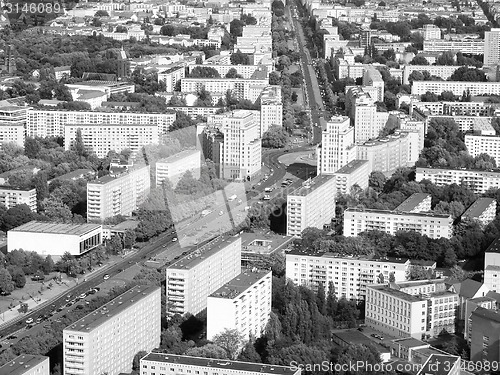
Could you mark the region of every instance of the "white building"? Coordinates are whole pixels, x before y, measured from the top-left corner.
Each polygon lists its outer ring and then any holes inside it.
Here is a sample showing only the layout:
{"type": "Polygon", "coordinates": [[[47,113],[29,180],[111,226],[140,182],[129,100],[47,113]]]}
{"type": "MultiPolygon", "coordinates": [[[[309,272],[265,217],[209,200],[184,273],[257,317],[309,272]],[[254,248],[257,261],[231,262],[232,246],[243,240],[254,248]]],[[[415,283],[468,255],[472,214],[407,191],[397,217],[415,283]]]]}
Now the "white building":
{"type": "Polygon", "coordinates": [[[29,107],[13,106],[8,106],[0,107],[0,150],[3,144],[8,143],[13,143],[19,146],[24,147],[25,136],[26,130],[25,131],[26,123],[26,115],[29,107]]]}
{"type": "Polygon", "coordinates": [[[171,372],[176,373],[181,373],[211,375],[294,375],[301,375],[301,369],[299,366],[293,367],[288,367],[272,365],[225,360],[219,360],[208,358],[204,358],[181,355],[177,355],[151,352],[140,360],[141,375],[167,375],[171,372]]]}
{"type": "Polygon", "coordinates": [[[327,175],[321,175],[305,182],[301,188],[299,188],[287,195],[287,235],[300,237],[304,229],[310,227],[314,227],[322,229],[325,224],[330,224],[335,215],[335,211],[336,181],[335,176],[327,175]]]}
{"type": "Polygon", "coordinates": [[[473,39],[452,40],[436,39],[430,40],[424,40],[423,45],[423,52],[437,52],[441,53],[446,51],[450,51],[454,52],[459,51],[465,54],[472,54],[477,55],[485,53],[485,40],[473,39]]]}
{"type": "Polygon", "coordinates": [[[377,111],[377,107],[371,100],[368,102],[357,100],[353,108],[354,114],[355,140],[357,142],[364,142],[379,137],[380,132],[386,124],[389,116],[389,112],[381,112],[377,111]]]}
{"type": "Polygon", "coordinates": [[[178,182],[187,171],[190,171],[195,179],[199,179],[200,175],[201,161],[201,151],[197,150],[185,150],[167,158],[157,161],[156,166],[156,186],[160,186],[165,179],[168,179],[174,188],[175,188],[178,182]]]}
{"type": "Polygon", "coordinates": [[[443,80],[447,80],[460,66],[453,65],[447,66],[449,65],[413,65],[407,64],[403,66],[403,84],[409,84],[409,77],[411,73],[416,71],[421,72],[427,71],[430,75],[442,78],[443,80]]]}
{"type": "Polygon", "coordinates": [[[326,127],[322,133],[321,143],[316,150],[317,160],[317,174],[333,174],[339,169],[355,159],[356,159],[356,150],[354,142],[354,127],[351,127],[349,117],[336,116],[326,123],[326,127]]]}
{"type": "Polygon", "coordinates": [[[8,231],[7,236],[7,245],[8,251],[17,250],[33,251],[43,256],[50,255],[54,257],[60,257],[67,251],[74,256],[79,256],[89,251],[102,244],[103,240],[103,230],[101,225],[93,224],[66,224],[31,221],[8,231]]]}
{"type": "Polygon", "coordinates": [[[250,340],[252,337],[257,338],[263,334],[270,317],[271,309],[272,281],[272,272],[268,270],[257,271],[246,270],[208,296],[207,303],[207,340],[213,340],[214,336],[218,335],[228,329],[236,329],[246,341],[250,340]]]}
{"type": "Polygon", "coordinates": [[[343,194],[349,194],[352,187],[356,185],[364,190],[368,187],[368,182],[371,171],[369,168],[369,162],[366,160],[354,160],[352,161],[335,172],[336,186],[336,192],[343,194]]]}
{"type": "Polygon", "coordinates": [[[458,96],[462,96],[464,92],[469,92],[471,96],[492,95],[500,95],[500,82],[474,82],[466,81],[468,82],[460,81],[413,81],[411,92],[414,95],[422,95],[427,92],[431,92],[439,96],[444,91],[449,91],[458,96]]]}
{"type": "Polygon", "coordinates": [[[21,204],[25,204],[29,207],[31,211],[36,212],[37,208],[36,192],[35,188],[27,190],[22,189],[4,185],[0,185],[0,204],[4,205],[8,209],[21,204]]]}
{"type": "Polygon", "coordinates": [[[101,221],[114,216],[121,215],[128,216],[142,204],[148,196],[150,189],[150,166],[141,166],[137,165],[120,172],[111,171],[110,175],[104,176],[87,184],[87,221],[101,221]]]}
{"type": "Polygon", "coordinates": [[[452,234],[452,226],[453,220],[450,215],[445,215],[429,213],[405,213],[397,211],[370,209],[363,209],[349,208],[344,211],[343,231],[343,235],[348,237],[353,236],[358,236],[360,232],[375,230],[381,231],[393,235],[398,231],[415,231],[430,238],[451,238],[452,234]]]}
{"type": "Polygon", "coordinates": [[[159,346],[161,330],[161,287],[140,285],[142,286],[136,286],[89,314],[64,329],[63,334],[63,343],[64,375],[75,375],[118,374],[131,371],[134,357],[139,351],[149,351],[159,346]]]}
{"type": "Polygon", "coordinates": [[[377,90],[377,97],[373,99],[376,101],[383,102],[384,98],[384,82],[382,78],[381,74],[374,66],[370,66],[365,69],[363,74],[363,78],[362,82],[363,86],[375,87],[377,90]]]}
{"type": "Polygon", "coordinates": [[[281,87],[276,85],[272,86],[268,86],[262,91],[260,100],[261,104],[260,113],[260,137],[272,126],[282,126],[283,120],[283,108],[281,92],[281,87]]]}
{"type": "Polygon", "coordinates": [[[395,211],[410,213],[429,212],[431,211],[432,197],[430,194],[424,193],[414,193],[404,201],[397,207],[396,206],[395,211]]]}
{"type": "Polygon", "coordinates": [[[484,42],[484,65],[489,66],[495,66],[499,64],[500,58],[500,28],[493,28],[489,31],[485,31],[484,42]]]}
{"type": "Polygon", "coordinates": [[[423,167],[417,167],[415,180],[419,182],[424,179],[431,181],[434,184],[440,186],[455,184],[460,186],[465,185],[475,193],[478,194],[484,194],[488,189],[492,188],[496,189],[500,188],[500,172],[474,170],[454,169],[423,167]]]}
{"type": "Polygon", "coordinates": [[[422,339],[425,335],[438,336],[443,329],[451,333],[455,331],[456,312],[459,302],[458,294],[447,290],[443,280],[420,280],[388,284],[371,285],[367,287],[365,322],[369,327],[390,335],[398,337],[406,337],[410,336],[417,339],[422,339]]]}
{"type": "Polygon", "coordinates": [[[477,199],[461,216],[462,220],[474,220],[479,222],[482,226],[486,226],[495,219],[496,215],[497,203],[495,199],[491,198],[482,197],[477,199]]]}
{"type": "Polygon", "coordinates": [[[334,288],[337,298],[358,299],[364,299],[366,294],[366,285],[375,284],[383,279],[386,283],[390,280],[399,281],[404,281],[409,270],[411,262],[407,259],[385,258],[381,259],[361,256],[344,257],[331,253],[310,253],[294,250],[286,253],[286,277],[297,285],[303,285],[315,290],[321,282],[327,294],[331,284],[334,288]]]}
{"type": "Polygon", "coordinates": [[[465,143],[468,152],[472,157],[476,157],[482,154],[486,154],[492,157],[496,161],[496,165],[499,166],[500,164],[500,136],[494,135],[487,135],[465,134],[465,143]]]}
{"type": "Polygon", "coordinates": [[[50,375],[50,364],[49,357],[38,355],[34,355],[22,354],[0,367],[0,375],[50,375]]]}
{"type": "Polygon", "coordinates": [[[167,70],[158,73],[158,82],[164,82],[166,86],[165,92],[173,92],[177,84],[181,79],[185,78],[185,68],[183,65],[179,65],[167,69],[167,70]]]}
{"type": "Polygon", "coordinates": [[[228,282],[241,273],[241,237],[221,237],[200,247],[193,253],[184,257],[166,268],[166,288],[167,310],[168,315],[191,313],[195,315],[207,307],[207,297],[228,282]]]}
{"type": "Polygon", "coordinates": [[[427,24],[423,25],[423,36],[424,40],[442,39],[441,38],[441,29],[438,27],[432,24],[427,24]]]}

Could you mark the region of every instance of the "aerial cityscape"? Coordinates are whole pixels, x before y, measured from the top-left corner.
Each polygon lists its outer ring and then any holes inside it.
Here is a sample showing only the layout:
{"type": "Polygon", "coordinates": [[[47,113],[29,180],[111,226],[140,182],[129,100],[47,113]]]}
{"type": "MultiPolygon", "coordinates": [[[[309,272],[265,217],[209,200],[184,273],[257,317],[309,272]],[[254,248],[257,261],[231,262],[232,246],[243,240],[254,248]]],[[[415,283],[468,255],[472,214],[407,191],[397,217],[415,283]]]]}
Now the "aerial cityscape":
{"type": "Polygon", "coordinates": [[[426,0],[398,2],[391,0],[86,0],[6,0],[1,3],[0,28],[0,375],[500,375],[500,59],[500,2],[492,0],[426,0]]]}

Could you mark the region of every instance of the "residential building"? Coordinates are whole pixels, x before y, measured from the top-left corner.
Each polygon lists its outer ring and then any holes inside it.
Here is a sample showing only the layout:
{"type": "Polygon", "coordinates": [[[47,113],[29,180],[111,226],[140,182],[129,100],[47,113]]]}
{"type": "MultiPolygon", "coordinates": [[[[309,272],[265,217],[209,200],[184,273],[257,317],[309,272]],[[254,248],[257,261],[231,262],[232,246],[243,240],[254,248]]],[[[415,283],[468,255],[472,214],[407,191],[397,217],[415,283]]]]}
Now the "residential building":
{"type": "Polygon", "coordinates": [[[158,73],[158,82],[165,82],[165,92],[174,92],[177,84],[181,79],[185,78],[185,69],[184,65],[179,65],[168,68],[167,70],[158,73]]]}
{"type": "Polygon", "coordinates": [[[330,224],[335,215],[335,211],[336,181],[335,176],[327,175],[320,175],[303,183],[303,186],[288,194],[287,197],[287,235],[300,237],[304,229],[310,227],[314,227],[322,229],[325,224],[330,224]]]}
{"type": "Polygon", "coordinates": [[[500,172],[490,171],[440,168],[424,167],[417,167],[415,180],[419,182],[424,179],[431,181],[434,185],[442,186],[454,184],[461,186],[466,186],[477,194],[484,194],[488,189],[493,188],[497,189],[500,188],[500,172]]]}
{"type": "Polygon", "coordinates": [[[426,212],[431,212],[431,207],[432,195],[425,193],[414,193],[397,207],[396,206],[395,211],[411,213],[426,212]]]}
{"type": "Polygon", "coordinates": [[[77,375],[118,374],[131,371],[134,357],[139,351],[150,351],[155,348],[159,347],[161,331],[161,287],[141,285],[136,286],[89,314],[67,327],[63,331],[63,359],[65,375],[77,375]]]}
{"type": "Polygon", "coordinates": [[[482,154],[486,154],[490,156],[495,159],[496,165],[500,165],[500,136],[494,135],[488,135],[466,134],[465,137],[465,143],[468,152],[472,157],[476,157],[482,154]]]}
{"type": "MultiPolygon", "coordinates": [[[[225,64],[220,61],[213,62],[209,59],[210,60],[206,60],[204,64],[197,64],[189,65],[188,69],[190,73],[198,67],[205,68],[209,67],[215,69],[219,74],[223,78],[225,78],[228,72],[232,69],[236,70],[237,73],[245,79],[251,79],[256,72],[256,71],[260,72],[266,70],[269,75],[269,71],[267,67],[263,65],[243,65],[241,64],[237,65],[233,65],[229,62],[225,64]]],[[[224,55],[222,58],[227,58],[224,55]]],[[[230,58],[230,55],[227,57],[230,58]]]]}
{"type": "Polygon", "coordinates": [[[13,143],[24,148],[26,120],[26,114],[30,108],[28,107],[10,105],[6,106],[0,107],[0,150],[3,144],[8,143],[13,143]]]}
{"type": "Polygon", "coordinates": [[[484,296],[470,299],[466,300],[465,305],[465,322],[464,337],[470,344],[472,335],[472,312],[480,307],[489,310],[497,311],[500,307],[500,294],[493,292],[489,292],[484,296]]]}
{"type": "Polygon", "coordinates": [[[78,132],[80,132],[84,147],[88,152],[93,153],[99,158],[104,158],[112,151],[120,152],[124,150],[131,150],[133,155],[139,153],[143,146],[155,144],[159,144],[159,134],[157,125],[127,125],[123,124],[117,125],[109,125],[93,124],[91,125],[68,125],[64,127],[64,141],[66,150],[70,150],[75,144],[78,132]]]}
{"type": "Polygon", "coordinates": [[[326,294],[332,284],[337,298],[357,299],[361,300],[365,298],[367,285],[375,284],[382,280],[388,281],[393,279],[398,282],[406,280],[406,276],[410,268],[410,263],[409,259],[385,258],[376,258],[368,256],[344,256],[332,253],[321,253],[293,250],[286,253],[286,277],[297,285],[302,285],[317,291],[319,283],[323,284],[326,294]]]}
{"type": "Polygon", "coordinates": [[[103,243],[103,229],[101,225],[93,224],[68,224],[44,222],[31,221],[27,223],[12,229],[7,232],[7,247],[8,251],[17,250],[33,251],[44,257],[48,255],[55,257],[60,257],[67,252],[74,256],[79,256],[95,248],[103,243]]]}
{"type": "Polygon", "coordinates": [[[396,211],[371,209],[365,209],[349,208],[344,211],[343,232],[344,236],[358,236],[360,232],[375,230],[381,231],[393,235],[398,231],[415,231],[430,238],[451,238],[452,234],[452,225],[453,221],[450,215],[427,213],[408,213],[396,211]]]}
{"type": "Polygon", "coordinates": [[[350,118],[343,116],[334,116],[326,124],[326,126],[322,132],[321,143],[317,148],[316,152],[317,158],[317,174],[334,174],[337,170],[346,165],[350,162],[356,159],[356,148],[354,142],[354,128],[350,124],[350,118]]]}
{"type": "Polygon", "coordinates": [[[368,141],[357,145],[357,159],[366,160],[368,161],[368,168],[370,172],[375,171],[379,171],[383,173],[390,173],[401,167],[411,166],[408,155],[410,136],[408,132],[396,132],[388,136],[368,141]]]}
{"type": "Polygon", "coordinates": [[[403,84],[409,84],[409,77],[411,73],[416,71],[421,72],[427,71],[431,76],[436,76],[441,78],[446,81],[455,71],[455,70],[459,68],[455,65],[415,65],[407,64],[403,66],[403,84]]]}
{"type": "Polygon", "coordinates": [[[424,25],[423,26],[423,38],[424,40],[428,40],[441,39],[441,29],[438,27],[432,24],[426,24],[424,25]]]}
{"type": "Polygon", "coordinates": [[[369,168],[369,162],[366,160],[353,160],[335,172],[334,174],[336,181],[336,190],[337,194],[350,194],[351,188],[355,185],[364,190],[368,187],[368,182],[371,171],[369,168]]]}
{"type": "Polygon", "coordinates": [[[367,286],[365,322],[369,327],[397,337],[406,337],[410,336],[417,339],[421,339],[425,336],[438,336],[444,329],[452,334],[455,330],[456,311],[459,303],[457,294],[447,290],[443,280],[422,280],[385,284],[371,285],[367,286]]]}
{"type": "Polygon", "coordinates": [[[62,78],[66,77],[70,77],[71,73],[71,67],[70,65],[66,65],[68,66],[54,67],[54,69],[55,77],[56,81],[60,81],[62,78]]]}
{"type": "Polygon", "coordinates": [[[383,102],[384,98],[384,82],[381,73],[376,68],[372,66],[368,66],[364,71],[363,78],[362,82],[363,86],[369,86],[377,88],[377,95],[375,101],[383,102]]]}
{"type": "MultiPolygon", "coordinates": [[[[44,109],[33,109],[28,111],[26,125],[26,135],[30,137],[50,137],[65,136],[65,126],[71,125],[76,128],[80,127],[96,125],[126,125],[138,127],[139,125],[148,126],[155,125],[158,129],[158,134],[164,134],[168,133],[170,127],[176,118],[175,113],[150,113],[130,112],[116,111],[118,112],[95,111],[75,111],[44,109]]],[[[98,128],[93,127],[94,131],[98,128]]]]}
{"type": "Polygon", "coordinates": [[[462,96],[466,92],[470,93],[471,96],[492,95],[500,95],[500,82],[479,82],[447,81],[414,81],[412,85],[411,92],[412,95],[422,95],[427,92],[431,92],[439,96],[444,91],[449,91],[458,96],[462,96]]]}
{"type": "Polygon", "coordinates": [[[391,356],[389,348],[378,343],[377,343],[367,335],[363,333],[357,329],[352,328],[350,329],[338,329],[332,331],[331,337],[331,341],[338,346],[343,349],[350,348],[354,345],[362,345],[371,347],[376,349],[379,354],[381,362],[385,363],[391,361],[391,356]]]}
{"type": "Polygon", "coordinates": [[[420,370],[418,371],[417,375],[427,375],[432,373],[446,375],[471,375],[471,373],[467,373],[467,371],[462,371],[464,366],[463,362],[461,357],[447,354],[431,354],[420,370]]]}
{"type": "Polygon", "coordinates": [[[495,199],[483,197],[478,199],[462,214],[461,219],[464,220],[468,220],[475,221],[479,222],[482,226],[486,226],[495,219],[496,215],[497,203],[495,199]]]}
{"type": "Polygon", "coordinates": [[[221,374],[228,375],[255,375],[259,374],[266,375],[301,375],[301,366],[289,367],[256,363],[243,362],[227,360],[217,360],[206,358],[159,353],[152,352],[148,354],[140,360],[141,375],[167,375],[172,371],[176,373],[184,372],[196,374],[213,375],[217,375],[221,374]]]}
{"type": "Polygon", "coordinates": [[[272,280],[272,272],[269,270],[246,270],[208,296],[207,303],[207,340],[213,340],[214,336],[218,335],[227,329],[236,330],[247,341],[254,337],[260,337],[264,332],[270,316],[271,310],[272,280]]]}
{"type": "Polygon", "coordinates": [[[190,171],[192,175],[195,179],[199,179],[200,175],[201,161],[201,152],[198,150],[184,150],[165,159],[162,159],[156,162],[156,186],[160,186],[165,179],[169,180],[173,188],[175,188],[178,182],[187,171],[190,171]]]}
{"type": "Polygon", "coordinates": [[[470,360],[479,363],[497,363],[500,359],[500,314],[498,310],[492,310],[481,307],[477,307],[471,314],[470,348],[470,360]]]}
{"type": "Polygon", "coordinates": [[[218,237],[217,239],[197,248],[196,251],[184,257],[166,268],[166,288],[167,310],[168,315],[192,313],[194,316],[207,307],[207,297],[218,289],[241,273],[241,237],[218,237]]]}
{"type": "Polygon", "coordinates": [[[22,354],[0,367],[0,375],[50,375],[50,364],[49,357],[38,355],[34,355],[22,354]]]}
{"type": "Polygon", "coordinates": [[[218,127],[214,126],[197,126],[197,131],[203,128],[200,133],[200,146],[203,152],[203,156],[205,160],[208,159],[213,161],[216,171],[217,177],[220,178],[223,176],[222,168],[223,158],[223,150],[224,136],[218,127]]]}
{"type": "Polygon", "coordinates": [[[448,51],[454,52],[459,51],[465,54],[471,54],[476,55],[485,53],[485,40],[475,39],[449,40],[439,39],[434,39],[430,40],[423,40],[423,51],[426,52],[440,52],[440,53],[448,51]]]}
{"type": "Polygon", "coordinates": [[[455,280],[451,279],[449,284],[451,285],[450,290],[456,292],[459,296],[459,304],[457,312],[460,320],[466,320],[465,311],[466,301],[472,299],[486,296],[489,291],[488,286],[478,281],[471,279],[466,279],[460,282],[452,282],[455,280]]]}
{"type": "Polygon", "coordinates": [[[213,107],[186,106],[168,106],[168,110],[177,111],[182,112],[189,116],[195,121],[198,116],[207,117],[213,115],[219,112],[224,110],[224,107],[215,106],[213,107]]]}
{"type": "Polygon", "coordinates": [[[381,112],[377,111],[377,107],[372,100],[370,100],[363,102],[358,99],[353,107],[354,115],[355,139],[356,143],[362,142],[379,137],[380,131],[384,128],[389,116],[388,112],[381,112]]]}
{"type": "Polygon", "coordinates": [[[495,239],[492,243],[487,249],[485,253],[484,268],[483,283],[490,291],[495,292],[500,292],[500,237],[495,239]]]}
{"type": "Polygon", "coordinates": [[[484,42],[484,64],[487,66],[496,66],[500,60],[500,28],[493,28],[489,31],[485,31],[484,42]]]}
{"type": "Polygon", "coordinates": [[[261,105],[260,112],[260,137],[272,126],[282,126],[283,120],[283,107],[281,93],[281,87],[276,85],[274,86],[268,86],[262,91],[260,101],[261,105]]]}
{"type": "Polygon", "coordinates": [[[101,221],[114,216],[121,215],[128,216],[142,204],[148,196],[150,189],[150,166],[141,165],[137,165],[129,168],[123,168],[119,171],[110,170],[110,174],[102,177],[87,184],[87,221],[101,221]]]}
{"type": "Polygon", "coordinates": [[[21,204],[25,204],[29,207],[31,211],[36,212],[37,208],[36,192],[36,188],[25,190],[23,189],[5,185],[0,185],[0,203],[8,209],[21,204]]]}

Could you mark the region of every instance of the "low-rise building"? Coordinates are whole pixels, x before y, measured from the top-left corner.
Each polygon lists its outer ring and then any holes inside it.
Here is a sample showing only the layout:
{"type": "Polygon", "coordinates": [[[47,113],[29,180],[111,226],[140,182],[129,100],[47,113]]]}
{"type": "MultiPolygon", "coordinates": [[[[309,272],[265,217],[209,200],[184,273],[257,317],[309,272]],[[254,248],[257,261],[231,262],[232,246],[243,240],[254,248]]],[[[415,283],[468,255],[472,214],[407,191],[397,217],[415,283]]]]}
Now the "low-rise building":
{"type": "Polygon", "coordinates": [[[207,339],[211,340],[226,329],[237,330],[246,341],[253,337],[260,337],[264,332],[270,316],[271,310],[272,280],[272,272],[268,270],[246,270],[225,284],[210,295],[207,300],[207,339]]]}
{"type": "Polygon", "coordinates": [[[31,221],[7,232],[7,245],[8,251],[18,250],[33,251],[43,256],[51,255],[53,257],[60,257],[67,252],[74,256],[78,256],[90,251],[103,243],[103,229],[101,225],[93,224],[67,224],[31,221]]]}
{"type": "Polygon", "coordinates": [[[49,357],[38,355],[34,355],[22,354],[0,367],[0,375],[50,375],[50,364],[49,357]]]}
{"type": "Polygon", "coordinates": [[[360,232],[377,230],[393,235],[398,231],[415,231],[430,238],[451,238],[452,234],[452,225],[453,221],[450,215],[427,213],[408,213],[396,211],[371,209],[348,208],[344,211],[343,232],[344,236],[358,236],[360,232]]]}
{"type": "Polygon", "coordinates": [[[483,194],[489,189],[493,188],[496,189],[500,188],[500,171],[489,171],[465,169],[440,168],[426,167],[417,167],[415,180],[419,182],[425,179],[438,186],[442,186],[454,184],[461,186],[465,186],[477,194],[483,194]]]}
{"type": "Polygon", "coordinates": [[[335,172],[334,174],[336,181],[336,192],[343,194],[348,194],[353,186],[356,185],[364,190],[368,187],[368,182],[371,171],[369,168],[369,162],[366,160],[353,160],[335,172]]]}
{"type": "Polygon", "coordinates": [[[462,220],[470,220],[477,221],[483,226],[485,226],[495,219],[496,213],[497,203],[495,199],[491,198],[478,198],[461,216],[462,220]]]}
{"type": "Polygon", "coordinates": [[[432,195],[425,193],[414,193],[397,207],[396,206],[395,211],[406,212],[410,213],[427,212],[431,212],[432,195]]]}
{"type": "Polygon", "coordinates": [[[314,227],[322,229],[323,225],[331,223],[331,219],[335,217],[335,209],[336,181],[335,176],[325,175],[320,175],[303,183],[303,186],[290,193],[287,197],[287,235],[300,237],[303,230],[309,227],[314,227]]]}
{"type": "Polygon", "coordinates": [[[25,204],[29,207],[31,211],[36,212],[37,208],[36,192],[35,188],[27,190],[10,186],[4,185],[0,185],[0,204],[4,205],[8,209],[18,205],[25,204]]]}
{"type": "Polygon", "coordinates": [[[157,161],[156,166],[156,186],[160,186],[165,179],[169,180],[173,188],[175,188],[178,182],[187,171],[190,171],[192,175],[195,179],[199,179],[200,175],[201,161],[201,152],[198,150],[185,150],[167,158],[157,161]]]}

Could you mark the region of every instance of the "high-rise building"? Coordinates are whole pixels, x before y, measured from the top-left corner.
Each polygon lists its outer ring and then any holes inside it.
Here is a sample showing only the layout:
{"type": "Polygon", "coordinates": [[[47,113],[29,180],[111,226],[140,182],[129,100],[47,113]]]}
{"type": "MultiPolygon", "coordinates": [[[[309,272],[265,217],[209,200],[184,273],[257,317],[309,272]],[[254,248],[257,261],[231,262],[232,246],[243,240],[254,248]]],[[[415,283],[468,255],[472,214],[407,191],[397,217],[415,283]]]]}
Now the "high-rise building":
{"type": "Polygon", "coordinates": [[[172,185],[174,189],[178,182],[187,171],[190,171],[192,175],[195,179],[199,179],[200,175],[201,161],[201,152],[198,150],[184,150],[167,158],[157,161],[156,166],[156,187],[162,184],[163,180],[168,179],[172,185]]]}
{"type": "Polygon", "coordinates": [[[50,375],[50,364],[49,357],[38,355],[31,355],[23,354],[6,363],[6,364],[0,367],[0,375],[50,375]]]}
{"type": "Polygon", "coordinates": [[[101,221],[107,218],[119,215],[128,216],[142,204],[148,196],[150,189],[150,166],[140,165],[122,168],[118,171],[114,170],[110,170],[111,173],[87,184],[87,221],[101,221]]]}
{"type": "Polygon", "coordinates": [[[441,29],[438,27],[432,24],[427,24],[423,25],[423,36],[424,40],[442,39],[441,38],[441,29]]]}
{"type": "Polygon", "coordinates": [[[16,72],[17,68],[16,64],[16,60],[13,46],[9,44],[6,47],[4,62],[3,69],[7,74],[13,74],[16,72]]]}
{"type": "Polygon", "coordinates": [[[260,127],[261,125],[260,134],[261,137],[271,126],[282,126],[283,121],[282,116],[283,109],[281,93],[281,86],[267,86],[262,92],[260,100],[261,101],[260,118],[260,127]]]}
{"type": "Polygon", "coordinates": [[[500,354],[498,349],[500,345],[500,314],[498,310],[491,310],[483,307],[479,307],[471,313],[470,346],[470,360],[479,363],[497,363],[500,359],[500,354]]]}
{"type": "Polygon", "coordinates": [[[300,237],[304,229],[310,227],[314,227],[322,229],[325,224],[331,224],[331,220],[335,217],[336,180],[334,175],[321,175],[305,182],[303,186],[288,194],[287,199],[287,235],[300,237]]]}
{"type": "Polygon", "coordinates": [[[31,211],[36,212],[37,208],[36,192],[35,188],[27,190],[22,189],[4,185],[0,185],[0,204],[4,205],[8,209],[21,204],[25,204],[29,207],[31,211]]]}
{"type": "Polygon", "coordinates": [[[382,102],[384,99],[384,87],[385,85],[381,74],[379,70],[372,66],[369,66],[365,68],[362,81],[363,86],[369,86],[377,88],[377,96],[374,101],[382,102]]]}
{"type": "Polygon", "coordinates": [[[500,95],[500,82],[468,82],[464,83],[463,81],[414,81],[412,85],[411,92],[412,95],[422,95],[427,92],[431,92],[439,96],[444,91],[449,91],[457,96],[461,96],[465,93],[469,93],[471,96],[492,95],[500,95]]]}
{"type": "Polygon", "coordinates": [[[379,112],[375,103],[372,101],[365,102],[357,100],[353,108],[354,114],[355,142],[364,142],[379,137],[380,131],[384,128],[389,116],[388,112],[379,112]]]}
{"type": "Polygon", "coordinates": [[[356,148],[354,142],[354,127],[351,127],[349,118],[341,116],[333,117],[326,123],[326,127],[322,132],[321,143],[318,147],[316,152],[317,156],[317,174],[332,174],[356,158],[356,148]]]}
{"type": "Polygon", "coordinates": [[[495,66],[499,64],[500,60],[500,28],[493,28],[489,31],[485,31],[484,42],[484,64],[487,66],[495,66]]]}
{"type": "Polygon", "coordinates": [[[207,307],[207,297],[235,277],[241,273],[241,237],[220,237],[215,240],[201,246],[194,252],[169,266],[166,270],[166,288],[167,310],[168,315],[192,313],[197,314],[207,307]]]}
{"type": "Polygon", "coordinates": [[[368,256],[343,257],[332,253],[321,253],[293,250],[286,253],[286,277],[297,285],[302,285],[317,291],[319,283],[323,284],[326,294],[332,284],[337,298],[358,299],[365,299],[366,286],[384,280],[405,281],[407,273],[411,267],[409,259],[391,258],[372,258],[368,256]]]}
{"type": "Polygon", "coordinates": [[[496,165],[500,165],[500,136],[494,135],[488,135],[466,134],[465,137],[465,144],[468,152],[472,157],[476,157],[482,154],[486,154],[495,159],[496,165]]]}
{"type": "Polygon", "coordinates": [[[80,375],[117,374],[131,371],[134,357],[139,351],[150,351],[159,346],[161,330],[161,288],[156,286],[148,286],[143,285],[135,287],[120,295],[111,301],[67,327],[63,331],[63,341],[64,375],[80,375]]]}
{"type": "Polygon", "coordinates": [[[11,105],[9,106],[0,107],[0,149],[2,148],[2,144],[7,143],[14,143],[23,148],[24,146],[26,127],[26,118],[29,107],[24,107],[11,105]]]}
{"type": "Polygon", "coordinates": [[[488,247],[485,253],[484,268],[483,282],[486,287],[491,291],[496,292],[500,292],[500,236],[488,247]]]}
{"type": "Polygon", "coordinates": [[[239,100],[246,99],[254,103],[258,99],[263,88],[268,86],[269,82],[266,70],[262,75],[263,76],[250,79],[230,78],[183,78],[181,81],[181,93],[197,93],[203,88],[214,95],[225,95],[228,90],[230,90],[233,96],[239,100]],[[260,87],[257,91],[253,87],[260,87]]]}
{"type": "Polygon", "coordinates": [[[158,73],[158,82],[164,82],[166,86],[165,91],[169,93],[175,91],[175,88],[178,82],[185,77],[185,69],[184,65],[176,65],[178,66],[171,67],[164,71],[158,73]]]}
{"type": "Polygon", "coordinates": [[[214,164],[216,171],[217,177],[221,179],[222,174],[223,150],[224,136],[217,126],[205,126],[201,132],[200,135],[201,140],[200,141],[204,159],[210,159],[214,164]]]}
{"type": "Polygon", "coordinates": [[[207,300],[207,339],[212,340],[217,335],[228,329],[236,329],[247,342],[252,337],[260,337],[264,332],[270,316],[271,310],[272,280],[272,272],[268,270],[263,271],[255,270],[246,270],[224,285],[209,296],[207,300]]]}
{"type": "Polygon", "coordinates": [[[336,184],[336,193],[349,194],[351,189],[355,185],[364,190],[368,187],[368,182],[371,171],[369,168],[369,164],[367,160],[354,160],[352,161],[335,172],[336,184]]]}

